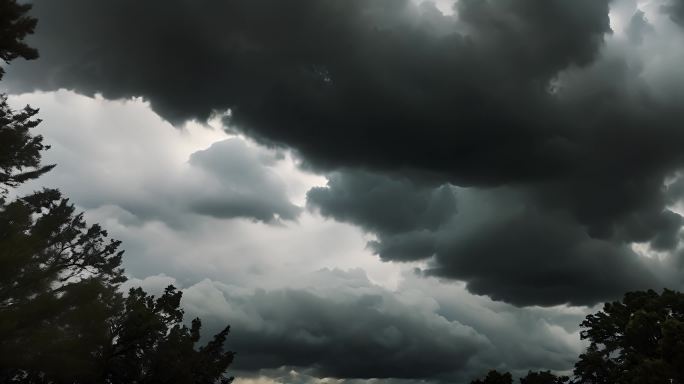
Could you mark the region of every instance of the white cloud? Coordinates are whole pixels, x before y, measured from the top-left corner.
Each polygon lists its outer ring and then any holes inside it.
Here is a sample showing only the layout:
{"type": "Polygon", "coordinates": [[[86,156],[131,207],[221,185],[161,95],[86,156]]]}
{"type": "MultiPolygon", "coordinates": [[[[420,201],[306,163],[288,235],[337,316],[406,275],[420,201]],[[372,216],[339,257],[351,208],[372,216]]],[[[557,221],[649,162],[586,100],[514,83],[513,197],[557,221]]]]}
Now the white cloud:
{"type": "Polygon", "coordinates": [[[34,189],[42,185],[56,187],[86,212],[88,221],[102,223],[112,237],[122,240],[126,250],[125,265],[129,274],[140,278],[164,273],[177,279],[180,284],[191,284],[206,278],[248,286],[279,287],[297,281],[299,275],[327,267],[348,268],[364,267],[375,281],[388,285],[397,284],[402,267],[381,262],[364,247],[369,237],[355,227],[326,220],[306,210],[293,221],[266,223],[214,214],[199,214],[191,206],[209,202],[230,210],[251,203],[268,207],[270,196],[281,206],[292,202],[303,203],[307,189],[325,183],[325,178],[302,171],[291,154],[274,152],[241,138],[226,134],[216,120],[212,122],[213,127],[191,122],[180,128],[174,127],[152,112],[148,104],[140,99],[117,101],[106,100],[98,96],[92,98],[62,90],[54,93],[35,93],[12,96],[11,101],[16,106],[30,104],[41,109],[40,116],[44,121],[37,129],[52,147],[44,156],[44,163],[58,163],[56,168],[26,189],[34,189]]]}

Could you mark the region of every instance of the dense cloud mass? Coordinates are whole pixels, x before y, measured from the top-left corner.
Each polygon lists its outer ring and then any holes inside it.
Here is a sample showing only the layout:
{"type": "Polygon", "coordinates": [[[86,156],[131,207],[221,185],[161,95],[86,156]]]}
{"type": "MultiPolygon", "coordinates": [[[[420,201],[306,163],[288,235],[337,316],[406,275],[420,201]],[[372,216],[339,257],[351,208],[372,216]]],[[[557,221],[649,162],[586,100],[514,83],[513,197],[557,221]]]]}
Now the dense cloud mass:
{"type": "MultiPolygon", "coordinates": [[[[466,280],[471,291],[521,305],[541,304],[550,305],[566,302],[574,304],[591,304],[607,296],[618,296],[626,290],[647,288],[670,283],[659,271],[664,266],[639,256],[632,250],[619,242],[591,238],[573,219],[562,213],[543,210],[530,204],[529,197],[518,191],[507,189],[474,190],[445,186],[433,189],[414,184],[407,179],[399,179],[362,172],[346,172],[331,175],[328,186],[314,188],[308,192],[309,205],[320,209],[321,214],[343,221],[355,223],[376,234],[378,239],[368,244],[384,260],[407,261],[430,259],[425,274],[466,280]],[[606,271],[610,271],[611,278],[606,280],[606,271]]],[[[667,233],[663,227],[659,234],[667,233]]]]}
{"type": "MultiPolygon", "coordinates": [[[[14,69],[8,78],[14,90],[70,88],[111,98],[142,96],[167,120],[205,119],[215,111],[231,110],[227,121],[235,129],[269,145],[292,148],[313,170],[332,172],[328,188],[311,190],[308,203],[324,215],[359,225],[379,237],[371,246],[384,260],[427,261],[424,273],[466,281],[469,290],[520,305],[592,304],[631,289],[681,285],[681,278],[673,271],[683,217],[669,209],[682,198],[667,187],[684,164],[681,98],[684,94],[681,65],[683,39],[681,1],[585,0],[459,0],[447,15],[430,3],[417,4],[406,0],[363,0],[145,1],[36,0],[34,13],[41,21],[35,40],[43,59],[14,69]],[[632,248],[636,244],[667,256],[647,259],[632,248]]],[[[217,197],[217,202],[192,206],[198,212],[220,216],[247,215],[263,220],[294,217],[297,209],[263,200],[250,201],[228,206],[217,197]]],[[[230,172],[213,161],[231,163],[217,154],[214,160],[195,158],[213,171],[230,172]]]]}
{"type": "Polygon", "coordinates": [[[683,26],[684,26],[684,2],[680,0],[672,0],[667,4],[663,8],[670,16],[673,21],[683,26]]]}
{"type": "Polygon", "coordinates": [[[274,1],[151,1],[142,5],[135,1],[98,2],[71,0],[65,2],[36,1],[35,14],[42,22],[36,41],[43,59],[25,67],[15,72],[25,86],[73,88],[114,98],[136,96],[149,98],[154,108],[169,119],[206,118],[215,109],[231,109],[234,126],[264,140],[293,146],[316,166],[358,165],[443,172],[451,180],[471,184],[497,184],[531,178],[548,177],[571,166],[557,148],[575,128],[553,118],[558,112],[548,91],[549,83],[563,68],[587,64],[597,55],[605,33],[609,32],[607,0],[556,1],[540,3],[531,0],[497,1],[462,1],[457,4],[458,18],[443,16],[429,3],[419,7],[406,0],[274,1]]]}
{"type": "Polygon", "coordinates": [[[380,257],[387,260],[413,261],[428,258],[434,254],[434,233],[457,213],[456,196],[450,187],[445,186],[437,189],[426,188],[416,184],[407,179],[398,179],[361,172],[344,172],[331,175],[327,187],[312,188],[307,194],[309,205],[320,208],[322,214],[339,220],[358,224],[380,236],[380,241],[370,243],[380,257]]]}
{"type": "MultiPolygon", "coordinates": [[[[352,226],[322,218],[311,211],[301,211],[296,221],[267,222],[194,213],[188,201],[199,202],[216,191],[247,190],[259,196],[262,175],[278,173],[290,199],[302,203],[306,191],[326,180],[297,170],[288,154],[273,153],[238,136],[229,139],[223,131],[193,124],[175,130],[153,113],[142,100],[112,101],[61,91],[12,96],[13,105],[40,105],[43,122],[37,129],[52,146],[43,159],[59,165],[45,177],[44,184],[64,190],[78,206],[87,207],[86,216],[90,223],[99,222],[126,245],[125,269],[133,277],[121,289],[142,285],[150,293],[159,295],[169,283],[183,288],[187,320],[200,315],[209,331],[220,331],[227,321],[234,327],[228,343],[240,353],[233,373],[241,384],[264,384],[287,383],[412,384],[418,379],[429,382],[466,382],[495,366],[523,374],[529,369],[568,370],[579,352],[578,324],[589,308],[519,308],[467,293],[463,284],[447,284],[411,273],[411,264],[383,263],[364,249],[364,242],[371,238],[352,226]],[[232,172],[226,160],[240,164],[241,172],[232,172]],[[215,166],[225,171],[213,173],[210,159],[216,159],[215,166]]],[[[385,226],[398,233],[412,229],[411,216],[427,231],[436,231],[457,212],[455,204],[465,198],[462,191],[446,187],[434,191],[411,182],[359,172],[350,199],[336,207],[335,213],[346,212],[349,221],[364,221],[378,233],[385,226]],[[395,194],[402,197],[403,210],[390,209],[399,201],[386,198],[395,194]],[[366,203],[359,205],[355,196],[370,189],[366,203]],[[373,221],[395,211],[392,221],[373,221]],[[383,214],[364,214],[365,209],[383,214]]],[[[331,185],[343,185],[351,173],[330,177],[331,185]]],[[[466,216],[472,203],[457,211],[466,216]]],[[[326,188],[313,188],[320,194],[328,194],[326,188]]]]}
{"type": "MultiPolygon", "coordinates": [[[[257,372],[289,367],[316,377],[429,379],[461,382],[476,376],[491,366],[506,361],[507,369],[522,372],[542,365],[554,369],[565,369],[579,345],[570,341],[578,331],[577,322],[582,315],[580,311],[523,310],[467,295],[458,286],[441,286],[433,280],[409,278],[394,292],[370,283],[362,270],[321,270],[303,278],[299,285],[281,290],[247,290],[206,280],[184,289],[184,304],[190,312],[209,320],[209,326],[218,326],[227,319],[233,327],[231,346],[240,351],[235,369],[257,372]]],[[[150,284],[155,285],[155,278],[150,278],[150,284]]]]}

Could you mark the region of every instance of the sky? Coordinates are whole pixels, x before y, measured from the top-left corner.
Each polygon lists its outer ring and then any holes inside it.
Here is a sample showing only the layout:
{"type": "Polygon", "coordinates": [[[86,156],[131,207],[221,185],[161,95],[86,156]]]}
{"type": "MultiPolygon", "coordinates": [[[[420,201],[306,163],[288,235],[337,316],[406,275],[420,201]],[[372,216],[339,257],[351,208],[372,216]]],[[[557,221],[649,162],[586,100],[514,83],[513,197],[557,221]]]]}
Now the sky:
{"type": "Polygon", "coordinates": [[[153,0],[147,1],[33,0],[38,27],[29,42],[41,52],[38,61],[12,63],[4,80],[12,105],[39,107],[43,123],[36,129],[51,146],[43,161],[58,166],[26,189],[55,186],[124,245],[127,287],[140,285],[156,294],[170,283],[182,288],[187,317],[201,316],[209,334],[231,324],[230,348],[238,353],[231,370],[241,384],[303,383],[465,383],[493,368],[521,374],[533,369],[569,372],[584,346],[578,325],[586,315],[633,289],[683,289],[684,117],[684,3],[680,0],[441,0],[434,3],[405,0],[153,0]]]}

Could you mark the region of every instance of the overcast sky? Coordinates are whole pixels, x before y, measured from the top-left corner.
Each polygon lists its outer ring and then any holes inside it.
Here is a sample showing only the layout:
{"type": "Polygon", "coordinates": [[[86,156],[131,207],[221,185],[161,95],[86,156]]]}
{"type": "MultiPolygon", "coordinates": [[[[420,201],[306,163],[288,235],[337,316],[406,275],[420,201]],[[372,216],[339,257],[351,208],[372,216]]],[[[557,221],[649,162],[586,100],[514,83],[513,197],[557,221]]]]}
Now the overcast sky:
{"type": "Polygon", "coordinates": [[[200,315],[211,331],[231,323],[230,348],[238,352],[233,368],[241,383],[434,382],[465,383],[493,368],[519,373],[541,369],[568,372],[582,349],[578,323],[601,303],[636,289],[684,288],[684,256],[681,242],[684,151],[684,2],[680,0],[470,0],[426,2],[403,0],[152,0],[148,1],[36,0],[33,12],[40,24],[30,42],[40,50],[40,60],[13,63],[4,81],[14,106],[38,106],[43,123],[36,129],[52,147],[43,159],[59,166],[28,188],[59,187],[85,214],[123,242],[128,283],[159,293],[170,282],[182,288],[188,316],[200,315]]]}

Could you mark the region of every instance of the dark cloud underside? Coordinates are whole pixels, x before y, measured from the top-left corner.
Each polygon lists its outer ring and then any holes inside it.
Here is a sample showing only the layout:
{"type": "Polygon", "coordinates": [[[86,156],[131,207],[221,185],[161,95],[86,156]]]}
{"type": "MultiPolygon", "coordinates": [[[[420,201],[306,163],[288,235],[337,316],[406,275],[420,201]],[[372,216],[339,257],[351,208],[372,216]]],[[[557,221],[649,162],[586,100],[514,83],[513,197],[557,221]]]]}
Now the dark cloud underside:
{"type": "Polygon", "coordinates": [[[407,0],[301,0],[287,2],[273,0],[239,1],[149,1],[142,4],[132,0],[97,2],[69,0],[65,2],[36,1],[35,13],[41,21],[36,41],[43,58],[14,72],[26,87],[69,87],[114,98],[141,95],[150,99],[154,108],[170,120],[207,117],[214,109],[232,108],[234,125],[262,140],[285,144],[297,149],[316,166],[360,165],[387,168],[413,168],[440,173],[458,183],[491,184],[550,176],[574,166],[557,148],[576,129],[553,118],[559,111],[546,89],[557,73],[571,65],[584,65],[594,58],[608,29],[608,0],[552,1],[515,0],[499,1],[460,1],[458,7],[459,21],[445,17],[429,6],[417,7],[407,0]]]}
{"type": "MultiPolygon", "coordinates": [[[[561,325],[567,315],[569,322],[579,322],[577,315],[529,312],[505,305],[493,310],[486,307],[492,303],[483,298],[463,297],[459,289],[447,286],[442,293],[434,287],[429,279],[410,279],[395,291],[388,291],[369,282],[362,271],[321,270],[314,274],[316,286],[308,289],[262,290],[251,291],[239,290],[206,280],[184,290],[184,305],[191,312],[198,310],[210,329],[229,321],[232,326],[230,346],[239,352],[234,368],[251,372],[286,367],[319,377],[360,378],[396,378],[430,380],[448,382],[462,382],[475,376],[490,364],[499,364],[504,356],[515,350],[517,357],[506,360],[512,369],[523,371],[540,364],[556,369],[564,369],[574,353],[571,346],[559,340],[545,324],[561,325]],[[538,339],[538,344],[519,349],[519,343],[526,338],[538,339]],[[220,316],[203,312],[204,308],[213,308],[220,316]]],[[[574,332],[577,326],[573,324],[570,329],[559,333],[574,332]]]]}
{"type": "MultiPolygon", "coordinates": [[[[428,2],[418,6],[407,0],[362,0],[140,1],[35,0],[35,13],[41,21],[35,40],[43,59],[13,69],[8,79],[15,89],[67,87],[112,98],[144,95],[161,115],[170,120],[204,119],[215,110],[231,109],[230,125],[262,142],[292,148],[314,169],[334,172],[328,187],[310,191],[309,202],[327,216],[357,224],[379,236],[370,246],[385,260],[430,260],[427,273],[466,281],[470,290],[518,304],[594,303],[630,289],[678,284],[663,272],[669,264],[642,258],[630,249],[632,242],[647,243],[653,250],[668,252],[677,248],[682,218],[667,207],[680,199],[663,184],[683,166],[684,114],[675,84],[666,89],[652,89],[641,75],[642,62],[627,61],[618,47],[606,48],[606,36],[610,36],[609,0],[459,0],[453,16],[444,16],[428,2]],[[457,186],[469,196],[463,201],[451,192],[457,186]]],[[[258,213],[261,200],[239,204],[264,220],[271,214],[293,218],[297,211],[283,203],[258,213]]],[[[193,209],[218,216],[241,215],[236,205],[202,203],[193,209]]],[[[632,18],[630,44],[642,44],[648,23],[637,13],[632,18]]],[[[682,1],[673,1],[663,8],[674,22],[681,22],[682,1]]]]}
{"type": "MultiPolygon", "coordinates": [[[[412,183],[406,179],[349,171],[332,175],[327,187],[315,188],[308,192],[308,202],[324,215],[342,221],[355,223],[376,234],[378,239],[368,244],[383,260],[406,261],[429,259],[426,274],[466,281],[470,291],[521,305],[550,305],[562,303],[591,304],[608,297],[620,296],[626,290],[654,287],[664,284],[653,270],[653,263],[638,256],[619,238],[596,238],[589,235],[575,219],[562,212],[543,207],[526,193],[508,188],[488,190],[462,189],[446,186],[435,189],[412,183]]],[[[664,237],[668,224],[644,223],[644,218],[633,218],[645,227],[644,232],[655,231],[664,237]]],[[[679,219],[675,213],[669,213],[673,221],[672,228],[677,231],[679,219]]]]}

